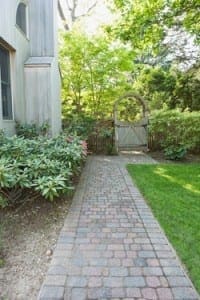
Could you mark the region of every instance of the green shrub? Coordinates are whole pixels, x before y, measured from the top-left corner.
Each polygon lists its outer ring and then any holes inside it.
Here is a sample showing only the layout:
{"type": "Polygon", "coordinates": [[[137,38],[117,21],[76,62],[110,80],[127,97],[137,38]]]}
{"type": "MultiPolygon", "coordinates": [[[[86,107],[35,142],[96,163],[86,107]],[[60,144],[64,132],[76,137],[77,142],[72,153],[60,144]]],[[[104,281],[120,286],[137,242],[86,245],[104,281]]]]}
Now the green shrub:
{"type": "Polygon", "coordinates": [[[178,110],[160,110],[151,114],[150,118],[149,127],[149,131],[151,136],[153,140],[154,145],[158,148],[164,149],[167,156],[173,156],[174,154],[176,160],[178,156],[182,157],[186,154],[186,150],[200,151],[200,112],[182,112],[178,110]],[[174,153],[171,155],[168,153],[174,153]]]}
{"type": "Polygon", "coordinates": [[[181,145],[177,146],[170,146],[165,148],[164,150],[164,154],[167,159],[174,160],[179,160],[185,157],[185,156],[187,152],[187,151],[186,147],[185,147],[181,145]]]}
{"type": "Polygon", "coordinates": [[[41,135],[45,136],[48,134],[50,126],[48,122],[44,122],[41,126],[37,126],[35,123],[29,124],[22,124],[18,122],[16,122],[16,127],[15,125],[16,130],[16,134],[19,136],[27,138],[33,138],[37,137],[41,135]]]}
{"type": "Polygon", "coordinates": [[[96,120],[95,122],[94,118],[93,118],[83,114],[81,115],[75,115],[68,119],[69,120],[64,120],[64,131],[68,134],[76,135],[82,137],[83,139],[87,139],[88,137],[92,132],[94,128],[96,120]]]}
{"type": "Polygon", "coordinates": [[[72,181],[72,177],[80,171],[82,161],[83,161],[86,155],[86,146],[78,137],[67,137],[63,135],[54,138],[40,137],[33,139],[27,139],[15,136],[9,137],[2,136],[0,140],[0,206],[2,207],[14,204],[18,201],[25,201],[27,198],[34,197],[41,195],[50,200],[69,190],[73,189],[72,181]]]}

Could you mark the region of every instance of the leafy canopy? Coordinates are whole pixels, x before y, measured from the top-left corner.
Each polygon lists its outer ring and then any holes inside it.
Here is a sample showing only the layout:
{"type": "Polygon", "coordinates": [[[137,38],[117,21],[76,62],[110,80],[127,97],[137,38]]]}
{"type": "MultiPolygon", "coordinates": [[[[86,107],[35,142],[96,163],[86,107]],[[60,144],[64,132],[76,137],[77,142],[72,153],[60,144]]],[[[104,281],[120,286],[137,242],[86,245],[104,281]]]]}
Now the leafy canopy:
{"type": "Polygon", "coordinates": [[[111,43],[105,36],[101,37],[95,37],[91,38],[83,34],[72,31],[63,35],[62,40],[62,46],[60,52],[60,62],[62,71],[63,83],[63,90],[62,94],[63,102],[63,115],[65,119],[72,114],[79,114],[84,113],[92,117],[99,118],[104,118],[110,116],[112,113],[114,100],[123,92],[130,87],[127,81],[127,73],[132,70],[132,55],[129,49],[121,44],[117,43],[111,43]]]}
{"type": "Polygon", "coordinates": [[[200,2],[197,0],[172,0],[168,1],[164,0],[137,0],[133,1],[129,0],[114,0],[115,7],[121,13],[121,17],[116,25],[112,29],[115,36],[119,37],[124,41],[128,41],[132,43],[136,55],[141,54],[141,50],[147,56],[155,56],[159,53],[160,54],[164,51],[165,55],[169,50],[168,46],[162,43],[168,34],[170,28],[173,29],[173,34],[178,36],[179,30],[181,28],[194,36],[197,43],[200,43],[200,2]]]}

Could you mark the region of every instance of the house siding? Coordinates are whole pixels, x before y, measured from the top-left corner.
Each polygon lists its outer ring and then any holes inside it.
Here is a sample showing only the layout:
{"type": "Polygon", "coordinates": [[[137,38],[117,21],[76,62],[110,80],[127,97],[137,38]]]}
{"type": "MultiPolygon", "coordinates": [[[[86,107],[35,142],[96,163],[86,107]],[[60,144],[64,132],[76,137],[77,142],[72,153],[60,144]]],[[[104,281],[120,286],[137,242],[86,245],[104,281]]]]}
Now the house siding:
{"type": "Polygon", "coordinates": [[[27,4],[28,14],[28,32],[26,36],[16,24],[16,13],[18,5],[21,2],[17,0],[8,0],[1,3],[0,18],[0,43],[10,50],[11,64],[11,78],[12,90],[13,112],[13,121],[6,121],[2,119],[1,98],[0,101],[0,128],[4,129],[7,134],[14,134],[15,130],[15,124],[14,120],[29,123],[33,122],[40,124],[48,120],[51,126],[52,135],[58,134],[61,128],[60,99],[60,82],[58,69],[57,46],[57,26],[56,21],[57,1],[53,0],[23,0],[22,2],[27,4]],[[42,66],[48,57],[51,57],[52,61],[48,68],[42,66]],[[38,62],[34,66],[26,62],[35,57],[38,62]]]}
{"type": "Polygon", "coordinates": [[[49,0],[42,1],[39,0],[30,1],[30,14],[29,12],[30,20],[30,53],[32,57],[39,56],[55,56],[54,46],[55,42],[54,31],[55,22],[54,21],[54,14],[53,10],[54,8],[53,1],[49,0]],[[37,24],[37,26],[34,25],[37,24]]]}

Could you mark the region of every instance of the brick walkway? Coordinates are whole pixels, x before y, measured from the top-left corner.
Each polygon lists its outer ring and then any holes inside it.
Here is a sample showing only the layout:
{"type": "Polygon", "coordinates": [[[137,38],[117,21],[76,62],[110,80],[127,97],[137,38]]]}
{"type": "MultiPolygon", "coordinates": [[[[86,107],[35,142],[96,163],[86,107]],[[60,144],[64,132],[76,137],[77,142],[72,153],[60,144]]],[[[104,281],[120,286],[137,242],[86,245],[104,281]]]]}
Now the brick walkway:
{"type": "Polygon", "coordinates": [[[155,162],[143,154],[131,157],[90,157],[83,172],[72,206],[59,237],[49,269],[40,291],[38,299],[43,300],[55,300],[114,299],[159,299],[163,300],[172,299],[200,299],[192,286],[173,250],[138,190],[133,184],[124,166],[127,163],[155,162]]]}

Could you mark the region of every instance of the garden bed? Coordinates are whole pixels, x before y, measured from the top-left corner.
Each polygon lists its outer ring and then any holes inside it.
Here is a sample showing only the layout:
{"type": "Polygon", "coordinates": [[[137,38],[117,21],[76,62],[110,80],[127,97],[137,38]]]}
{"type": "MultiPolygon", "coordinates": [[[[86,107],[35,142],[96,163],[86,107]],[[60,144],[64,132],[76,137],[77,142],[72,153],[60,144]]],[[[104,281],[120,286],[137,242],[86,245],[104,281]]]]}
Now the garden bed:
{"type": "Polygon", "coordinates": [[[27,299],[31,300],[36,298],[46,272],[62,225],[69,209],[74,190],[87,154],[86,144],[81,138],[77,137],[62,135],[55,138],[49,138],[46,136],[40,136],[24,138],[24,135],[20,137],[7,137],[1,134],[0,139],[0,299],[6,300],[15,299],[25,300],[27,299]]]}
{"type": "Polygon", "coordinates": [[[43,199],[39,199],[33,202],[29,202],[25,205],[21,206],[21,208],[17,207],[0,211],[1,226],[1,231],[2,237],[0,255],[2,261],[2,265],[0,269],[0,299],[13,299],[28,300],[36,299],[51,259],[51,255],[49,255],[54,249],[60,231],[62,227],[70,206],[72,197],[63,197],[53,202],[49,202],[43,199]]]}
{"type": "Polygon", "coordinates": [[[2,262],[0,269],[0,299],[10,299],[21,300],[30,299],[28,300],[36,299],[38,293],[51,259],[51,255],[49,255],[54,248],[60,231],[62,227],[70,206],[72,197],[63,197],[53,202],[49,202],[43,199],[39,199],[33,202],[29,202],[25,205],[9,209],[0,210],[1,229],[2,237],[0,255],[2,262]]]}

